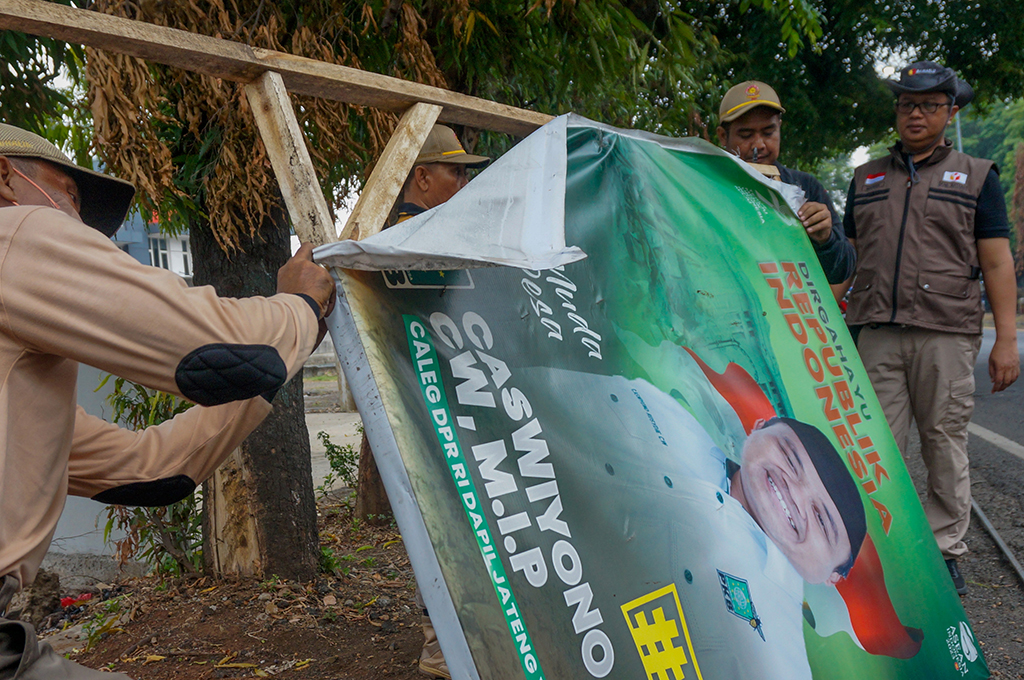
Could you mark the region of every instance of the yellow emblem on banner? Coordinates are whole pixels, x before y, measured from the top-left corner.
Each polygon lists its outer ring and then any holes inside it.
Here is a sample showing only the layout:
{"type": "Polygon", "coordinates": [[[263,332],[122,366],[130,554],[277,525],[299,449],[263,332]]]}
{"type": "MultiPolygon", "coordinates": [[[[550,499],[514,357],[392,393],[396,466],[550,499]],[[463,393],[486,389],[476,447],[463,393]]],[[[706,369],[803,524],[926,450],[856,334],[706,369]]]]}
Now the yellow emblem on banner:
{"type": "Polygon", "coordinates": [[[648,680],[666,680],[671,677],[680,680],[703,679],[693,649],[686,622],[675,585],[672,584],[627,603],[621,607],[642,661],[648,680]]]}

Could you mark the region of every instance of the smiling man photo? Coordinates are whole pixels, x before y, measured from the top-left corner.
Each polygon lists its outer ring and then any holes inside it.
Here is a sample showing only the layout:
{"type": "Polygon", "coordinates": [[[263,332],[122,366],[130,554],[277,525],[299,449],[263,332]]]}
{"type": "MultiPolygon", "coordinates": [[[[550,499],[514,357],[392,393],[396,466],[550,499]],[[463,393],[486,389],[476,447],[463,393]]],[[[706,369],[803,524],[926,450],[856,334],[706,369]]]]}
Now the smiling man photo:
{"type": "Polygon", "coordinates": [[[645,380],[548,368],[519,369],[524,385],[545,383],[546,389],[530,391],[530,402],[543,423],[548,446],[564,463],[557,472],[565,509],[582,502],[571,500],[572,489],[600,490],[602,503],[592,506],[586,524],[573,527],[573,537],[594,533],[606,547],[608,559],[624,572],[642,574],[653,583],[676,582],[691,630],[693,648],[706,677],[810,680],[812,676],[805,646],[805,587],[809,582],[829,589],[848,576],[866,537],[866,515],[859,492],[833,444],[814,427],[785,417],[760,420],[729,454],[717,445],[706,427],[679,400],[716,402],[708,408],[720,417],[734,420],[738,417],[705,380],[694,363],[693,383],[681,385],[687,395],[669,395],[645,380]],[[741,590],[744,606],[722,592],[741,590]],[[734,648],[730,654],[719,653],[724,640],[734,648]]]}
{"type": "Polygon", "coordinates": [[[817,428],[789,418],[775,418],[766,422],[761,420],[743,445],[743,465],[730,476],[730,492],[785,555],[796,571],[809,583],[836,583],[849,574],[866,532],[863,505],[855,484],[831,442],[817,428]]]}

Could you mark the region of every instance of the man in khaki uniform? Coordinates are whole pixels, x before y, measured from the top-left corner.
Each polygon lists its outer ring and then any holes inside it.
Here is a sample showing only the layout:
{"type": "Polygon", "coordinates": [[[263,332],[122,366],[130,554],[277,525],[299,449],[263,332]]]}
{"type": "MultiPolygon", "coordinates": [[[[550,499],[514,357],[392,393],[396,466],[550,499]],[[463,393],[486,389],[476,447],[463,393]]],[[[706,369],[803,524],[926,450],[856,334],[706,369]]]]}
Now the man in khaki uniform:
{"type": "Polygon", "coordinates": [[[401,222],[446,202],[468,183],[467,169],[479,169],[485,167],[491,158],[468,154],[463,148],[454,131],[447,126],[435,125],[428,136],[403,187],[396,223],[401,222]]]}
{"type": "Polygon", "coordinates": [[[753,163],[767,175],[802,189],[807,200],[799,209],[798,216],[806,231],[826,277],[838,300],[847,290],[843,284],[853,274],[856,255],[844,233],[842,224],[827,192],[819,181],[810,174],[789,168],[780,164],[782,115],[785,111],[775,90],[765,83],[758,81],[745,81],[729,89],[721,102],[717,135],[721,146],[746,162],[753,163]]]}
{"type": "MultiPolygon", "coordinates": [[[[403,187],[396,223],[402,222],[446,202],[468,183],[467,170],[485,167],[491,161],[488,157],[472,155],[465,152],[454,131],[447,126],[435,125],[428,136],[403,187]]],[[[449,671],[418,587],[415,600],[423,611],[422,623],[425,639],[419,662],[420,672],[431,677],[451,679],[449,671]]]]}
{"type": "Polygon", "coordinates": [[[969,525],[971,502],[966,430],[974,407],[974,365],[980,348],[982,326],[981,277],[994,313],[997,339],[988,360],[993,393],[1004,389],[1018,379],[1019,367],[1015,320],[1016,285],[1005,202],[994,163],[956,152],[943,133],[955,114],[973,99],[973,90],[950,69],[924,60],[902,69],[899,80],[886,82],[896,96],[896,126],[900,139],[887,156],[858,167],[849,190],[844,227],[859,256],[847,314],[847,324],[864,326],[858,340],[858,349],[900,449],[905,453],[911,417],[918,424],[923,457],[929,471],[925,512],[958,592],[966,594],[966,584],[956,560],[968,551],[963,539],[969,525]]]}
{"type": "Polygon", "coordinates": [[[278,294],[268,298],[220,299],[211,287],[190,288],[172,272],[141,265],[108,240],[123,220],[135,191],[131,184],[78,167],[47,140],[15,127],[0,123],[0,680],[95,679],[126,676],[90,671],[55,654],[29,624],[2,618],[14,592],[34,580],[69,493],[123,505],[166,505],[189,495],[269,413],[274,393],[298,372],[317,343],[322,318],[333,303],[335,287],[329,274],[311,261],[311,247],[305,246],[278,272],[278,294]],[[136,432],[125,430],[85,413],[75,402],[78,362],[201,404],[162,425],[136,432]]]}

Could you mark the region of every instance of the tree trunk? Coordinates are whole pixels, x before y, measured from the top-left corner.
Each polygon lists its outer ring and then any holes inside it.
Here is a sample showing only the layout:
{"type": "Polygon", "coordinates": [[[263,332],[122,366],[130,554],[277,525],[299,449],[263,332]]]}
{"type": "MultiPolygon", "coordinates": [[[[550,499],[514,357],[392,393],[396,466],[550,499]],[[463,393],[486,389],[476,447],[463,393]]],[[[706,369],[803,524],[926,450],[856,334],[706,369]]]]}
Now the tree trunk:
{"type": "Polygon", "coordinates": [[[392,515],[392,510],[367,438],[364,432],[362,436],[359,457],[358,482],[355,509],[355,516],[362,520],[375,525],[383,525],[389,522],[392,515]]]}
{"type": "Polygon", "coordinates": [[[254,485],[243,460],[242,449],[237,449],[221,465],[204,485],[203,494],[203,556],[206,570],[215,574],[245,577],[259,577],[261,566],[259,536],[254,514],[237,510],[249,508],[252,503],[254,485]]]}
{"type": "MultiPolygon", "coordinates": [[[[299,581],[312,580],[318,571],[318,540],[308,432],[305,424],[301,372],[275,395],[273,412],[244,442],[212,481],[204,485],[204,498],[209,499],[204,511],[204,553],[209,568],[216,572],[266,577],[273,575],[299,581]]],[[[190,238],[195,258],[194,284],[213,285],[221,296],[240,297],[275,294],[277,270],[290,256],[288,223],[283,212],[275,209],[254,238],[241,238],[241,251],[226,255],[214,240],[208,224],[193,225],[190,238]]]]}

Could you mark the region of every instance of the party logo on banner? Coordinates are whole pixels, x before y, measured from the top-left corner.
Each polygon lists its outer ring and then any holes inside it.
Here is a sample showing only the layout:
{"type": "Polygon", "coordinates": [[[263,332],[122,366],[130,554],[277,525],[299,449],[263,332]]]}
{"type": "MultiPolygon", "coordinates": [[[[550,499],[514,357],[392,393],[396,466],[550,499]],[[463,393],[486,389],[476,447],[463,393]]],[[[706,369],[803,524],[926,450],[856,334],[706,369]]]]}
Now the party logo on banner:
{"type": "Polygon", "coordinates": [[[702,679],[701,673],[694,652],[676,587],[672,584],[627,603],[621,607],[649,680],[674,677],[681,680],[702,679]]]}

